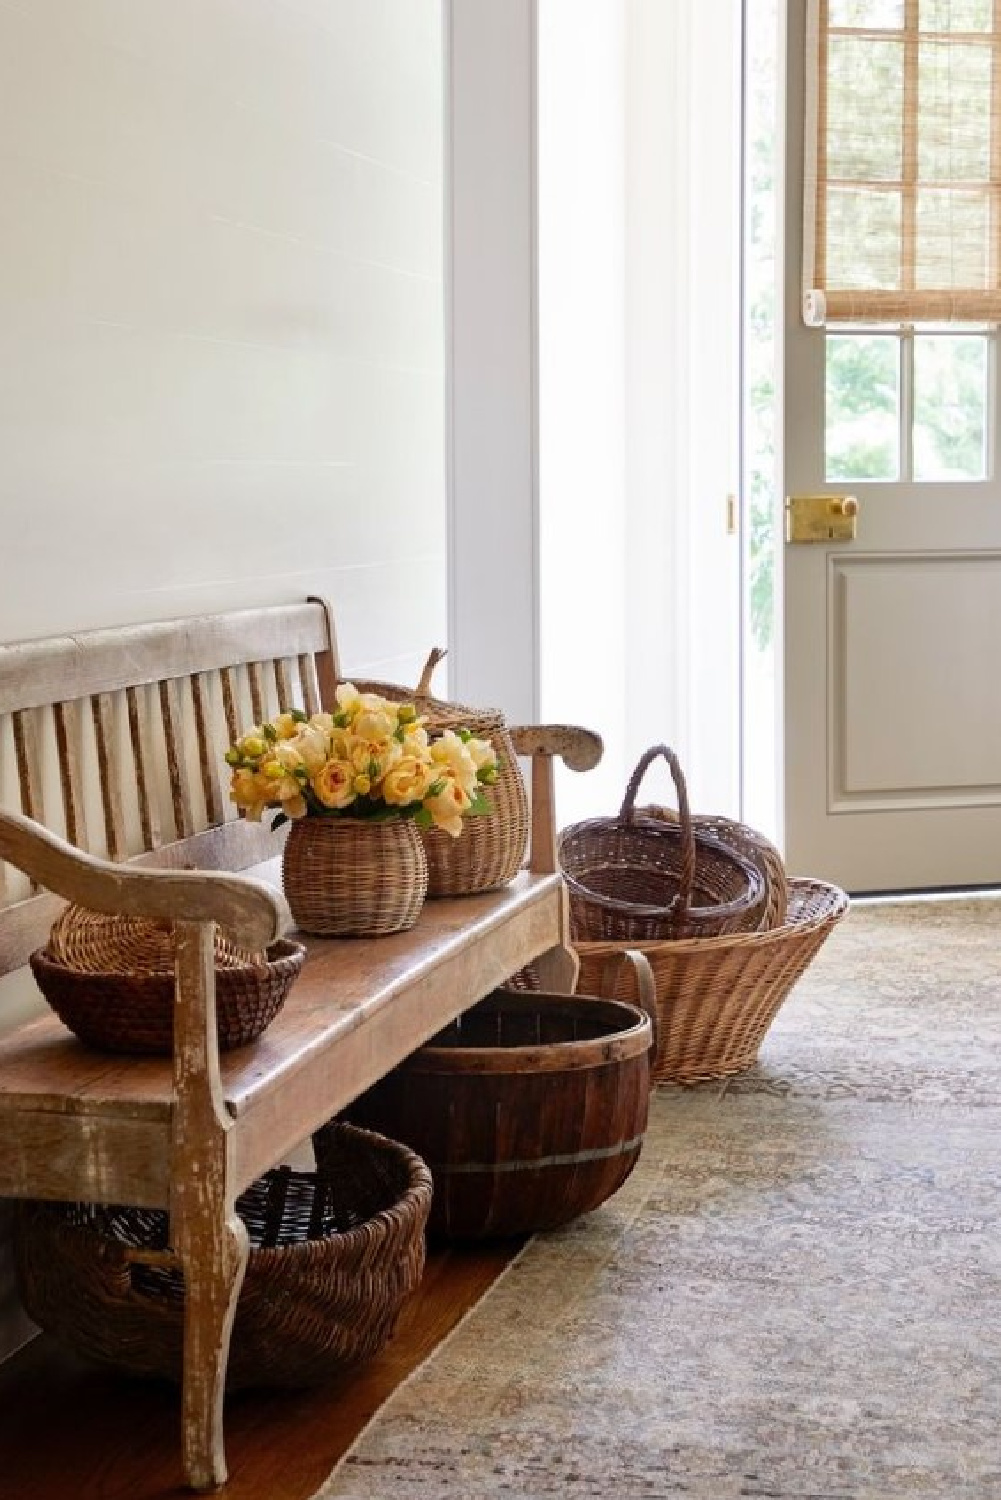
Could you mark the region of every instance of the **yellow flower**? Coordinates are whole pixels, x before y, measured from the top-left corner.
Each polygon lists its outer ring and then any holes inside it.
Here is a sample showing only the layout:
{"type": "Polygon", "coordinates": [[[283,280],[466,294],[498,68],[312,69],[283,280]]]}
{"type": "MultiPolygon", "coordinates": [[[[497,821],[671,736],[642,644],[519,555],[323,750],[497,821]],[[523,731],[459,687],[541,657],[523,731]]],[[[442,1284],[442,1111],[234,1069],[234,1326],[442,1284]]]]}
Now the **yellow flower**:
{"type": "Polygon", "coordinates": [[[404,755],[386,772],[381,789],[383,798],[388,805],[407,806],[422,800],[433,779],[433,773],[427,763],[413,756],[404,755]]]}
{"type": "Polygon", "coordinates": [[[440,767],[471,796],[476,784],[477,776],[477,768],[466,743],[452,730],[446,730],[440,737],[431,742],[430,753],[433,762],[440,767]]]}
{"type": "Polygon", "coordinates": [[[497,752],[489,741],[473,737],[466,744],[466,749],[478,771],[495,768],[497,764],[497,752]]]}
{"type": "Polygon", "coordinates": [[[296,735],[299,726],[291,713],[286,712],[278,715],[272,722],[279,740],[290,740],[296,735]]]}
{"type": "Polygon", "coordinates": [[[282,804],[282,810],[290,819],[299,819],[305,817],[308,811],[308,807],[304,797],[300,793],[295,797],[290,799],[282,804]]]}
{"type": "Polygon", "coordinates": [[[360,774],[355,776],[353,783],[354,790],[360,796],[367,796],[371,790],[372,784],[368,775],[360,774]]]}
{"type": "Polygon", "coordinates": [[[326,763],[313,779],[313,788],[316,795],[323,805],[332,809],[342,809],[350,805],[357,796],[353,784],[355,772],[350,763],[342,760],[331,760],[326,763]]]}
{"type": "Polygon", "coordinates": [[[463,827],[463,816],[471,805],[471,799],[461,785],[450,776],[446,775],[444,788],[437,794],[424,800],[424,806],[431,816],[435,826],[442,829],[454,837],[458,837],[463,827]]]}
{"type": "Polygon", "coordinates": [[[256,730],[238,740],[237,747],[245,759],[259,759],[265,752],[267,747],[264,740],[256,730]]]}
{"type": "Polygon", "coordinates": [[[329,737],[322,727],[311,724],[302,728],[295,742],[295,748],[309,776],[313,777],[321,770],[330,757],[328,751],[329,737]]]}
{"type": "Polygon", "coordinates": [[[352,733],[359,739],[370,743],[383,744],[393,739],[396,728],[396,719],[394,714],[380,710],[366,709],[351,724],[352,733]]]}
{"type": "Polygon", "coordinates": [[[340,712],[350,714],[357,711],[360,704],[360,694],[354,684],[348,682],[339,684],[335,691],[335,698],[340,712]]]}

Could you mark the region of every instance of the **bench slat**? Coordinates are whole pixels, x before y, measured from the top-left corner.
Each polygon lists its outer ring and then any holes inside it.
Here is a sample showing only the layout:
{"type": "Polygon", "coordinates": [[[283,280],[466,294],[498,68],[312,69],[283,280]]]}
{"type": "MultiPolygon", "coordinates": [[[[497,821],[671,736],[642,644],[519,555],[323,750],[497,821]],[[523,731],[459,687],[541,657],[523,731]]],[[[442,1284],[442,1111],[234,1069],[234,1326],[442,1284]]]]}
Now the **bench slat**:
{"type": "Polygon", "coordinates": [[[64,807],[67,839],[76,846],[86,850],[90,848],[87,829],[83,790],[83,762],[81,708],[80,700],[69,700],[53,706],[58,760],[64,807]]]}
{"type": "Polygon", "coordinates": [[[126,858],[127,851],[122,792],[124,782],[122,760],[119,745],[114,697],[109,693],[95,694],[91,701],[96,738],[100,787],[103,808],[108,857],[117,862],[126,858]]]}
{"type": "Polygon", "coordinates": [[[184,753],[183,719],[179,683],[175,678],[159,683],[160,707],[176,834],[181,839],[194,833],[190,780],[184,753]]]}
{"type": "Polygon", "coordinates": [[[154,758],[149,698],[149,690],[145,685],[127,689],[126,697],[135,771],[140,823],[144,850],[157,849],[163,842],[161,824],[152,773],[154,758]]]}
{"type": "Polygon", "coordinates": [[[225,817],[226,807],[222,797],[219,761],[222,751],[216,741],[211,709],[210,689],[211,685],[209,674],[197,673],[192,678],[192,692],[198,749],[199,763],[207,819],[210,824],[222,823],[225,817]]]}

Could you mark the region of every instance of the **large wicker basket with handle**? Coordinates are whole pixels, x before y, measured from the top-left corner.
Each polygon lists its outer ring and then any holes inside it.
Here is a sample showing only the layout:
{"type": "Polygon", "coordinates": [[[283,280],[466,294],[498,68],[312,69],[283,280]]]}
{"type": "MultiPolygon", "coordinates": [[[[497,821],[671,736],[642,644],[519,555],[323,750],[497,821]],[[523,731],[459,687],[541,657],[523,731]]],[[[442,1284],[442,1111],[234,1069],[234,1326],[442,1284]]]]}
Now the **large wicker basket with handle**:
{"type": "MultiPolygon", "coordinates": [[[[227,1377],[229,1388],[259,1385],[301,1386],[326,1378],[380,1350],[392,1334],[403,1302],[419,1283],[425,1263],[424,1230],[431,1199],[431,1178],[422,1160],[399,1143],[341,1123],[328,1132],[323,1160],[315,1173],[279,1168],[259,1179],[237,1200],[236,1209],[249,1231],[251,1250],[236,1312],[227,1377]]],[[[169,1222],[166,1212],[129,1207],[33,1202],[20,1204],[15,1238],[18,1278],[23,1303],[37,1323],[83,1356],[135,1374],[180,1380],[184,1315],[184,1283],[167,1250],[169,1222]]]]}
{"type": "MultiPolygon", "coordinates": [[[[175,940],[172,926],[145,918],[99,913],[71,903],[54,922],[47,945],[30,956],[31,969],[41,991],[60,1019],[79,1039],[96,1048],[123,1053],[171,1054],[175,1003],[175,940]]],[[[244,953],[217,932],[214,946],[217,1032],[221,1050],[243,1046],[258,1038],[278,1014],[304,962],[305,950],[298,942],[281,939],[259,954],[244,953]]]]}
{"type": "MultiPolygon", "coordinates": [[[[741,932],[715,937],[652,942],[639,945],[653,972],[660,1026],[653,1072],[655,1080],[694,1083],[742,1072],[755,1062],[764,1037],[790,991],[849,908],[849,899],[842,889],[826,883],[793,877],[788,880],[788,907],[783,921],[768,930],[741,932]]],[[[579,990],[635,1003],[637,995],[631,970],[624,967],[611,976],[607,960],[625,946],[622,942],[583,942],[576,945],[580,960],[579,990]]]]}
{"type": "Polygon", "coordinates": [[[374,692],[393,701],[413,701],[432,735],[451,729],[468,729],[473,735],[490,740],[499,756],[499,776],[495,786],[482,788],[490,812],[466,819],[458,839],[439,829],[420,830],[428,865],[428,898],[458,896],[494,889],[513,879],[524,863],[529,834],[529,810],[525,784],[503,714],[498,710],[473,708],[438,698],[430,693],[431,675],[446,653],[438,647],[428,657],[416,690],[379,681],[355,681],[360,690],[374,692]]]}
{"type": "Polygon", "coordinates": [[[767,890],[760,866],[737,849],[698,825],[690,813],[686,783],[678,758],[666,744],[646,750],[631,776],[618,817],[587,820],[570,826],[560,834],[558,849],[569,892],[572,940],[642,942],[714,936],[759,926],[766,905],[767,890]],[[635,802],[642,779],[652,762],[661,756],[667,761],[678,795],[678,822],[638,813],[635,802]]]}

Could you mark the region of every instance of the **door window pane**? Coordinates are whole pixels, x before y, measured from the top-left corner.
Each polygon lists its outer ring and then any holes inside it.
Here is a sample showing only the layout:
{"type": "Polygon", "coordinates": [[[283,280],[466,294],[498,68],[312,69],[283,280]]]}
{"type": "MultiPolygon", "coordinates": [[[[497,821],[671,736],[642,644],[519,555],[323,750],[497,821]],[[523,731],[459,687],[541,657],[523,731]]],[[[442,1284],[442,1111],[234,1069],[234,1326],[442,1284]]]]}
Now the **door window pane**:
{"type": "Polygon", "coordinates": [[[825,472],[827,480],[895,480],[899,473],[899,411],[900,379],[899,341],[894,335],[827,335],[826,352],[825,472]]]}
{"type": "Polygon", "coordinates": [[[985,442],[987,386],[987,337],[980,335],[917,334],[914,339],[914,402],[913,447],[914,479],[919,480],[980,480],[986,476],[985,442]]]}
{"type": "Polygon", "coordinates": [[[830,0],[830,24],[837,27],[883,29],[902,29],[904,22],[904,0],[830,0]]]}

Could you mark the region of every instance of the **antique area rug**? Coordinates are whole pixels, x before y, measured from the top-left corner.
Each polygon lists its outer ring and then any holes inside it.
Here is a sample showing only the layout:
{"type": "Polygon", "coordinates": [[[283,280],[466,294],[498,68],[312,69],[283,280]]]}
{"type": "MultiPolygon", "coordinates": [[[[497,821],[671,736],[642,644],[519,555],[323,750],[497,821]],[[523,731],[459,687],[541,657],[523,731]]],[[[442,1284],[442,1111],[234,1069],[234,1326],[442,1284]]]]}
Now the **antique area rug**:
{"type": "Polygon", "coordinates": [[[562,1231],[536,1238],[445,1344],[391,1398],[320,1491],[323,1500],[649,1500],[678,1496],[717,1500],[748,1496],[788,1500],[998,1500],[1001,1495],[1001,901],[974,899],[855,907],[781,1011],[754,1072],[728,1084],[657,1091],[644,1153],[631,1179],[610,1204],[562,1231]]]}

